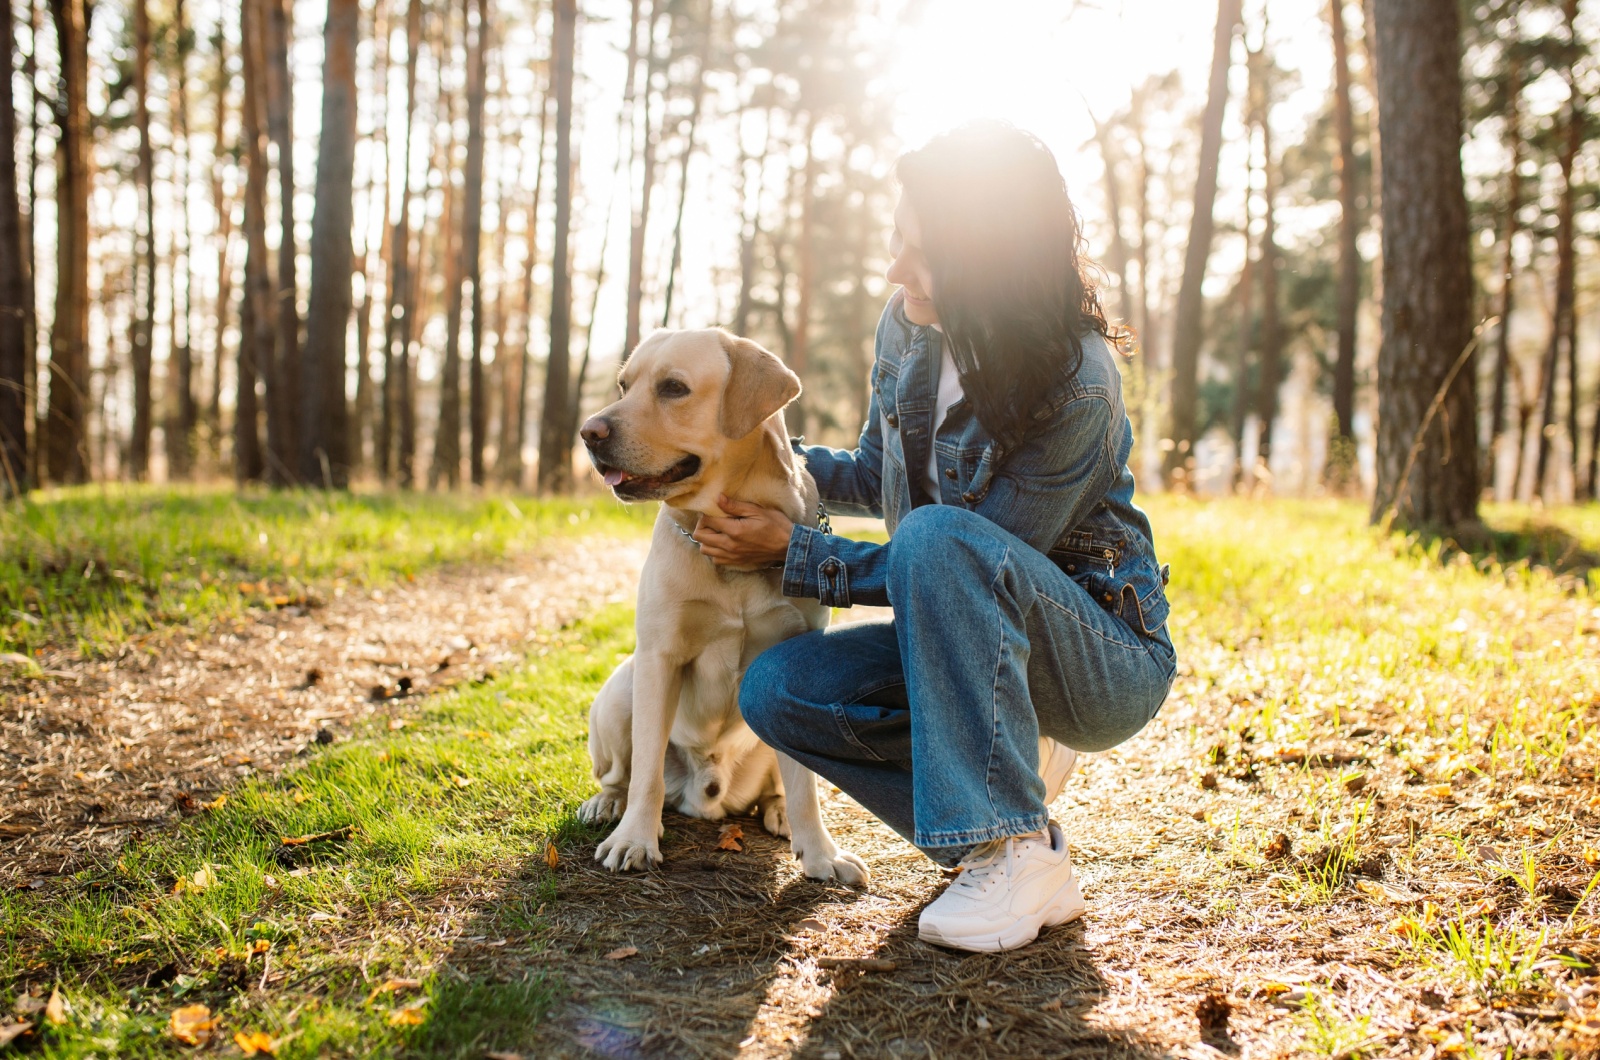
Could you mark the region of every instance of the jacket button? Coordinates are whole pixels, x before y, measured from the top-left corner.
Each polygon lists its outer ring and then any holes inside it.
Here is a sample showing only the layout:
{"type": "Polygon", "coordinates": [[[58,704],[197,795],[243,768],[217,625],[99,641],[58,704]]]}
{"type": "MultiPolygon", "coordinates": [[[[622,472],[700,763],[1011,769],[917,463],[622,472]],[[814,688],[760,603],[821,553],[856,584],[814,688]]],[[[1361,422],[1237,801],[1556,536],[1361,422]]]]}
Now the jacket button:
{"type": "Polygon", "coordinates": [[[888,425],[893,428],[898,428],[898,418],[896,414],[888,414],[887,419],[888,425]]]}
{"type": "Polygon", "coordinates": [[[954,480],[957,478],[957,473],[953,467],[945,469],[944,474],[947,479],[954,480]]]}
{"type": "Polygon", "coordinates": [[[1069,564],[1067,568],[1069,572],[1076,572],[1077,568],[1076,564],[1069,564]]]}
{"type": "Polygon", "coordinates": [[[1104,602],[1109,603],[1113,601],[1113,597],[1111,593],[1106,593],[1103,597],[1104,602]]]}
{"type": "Polygon", "coordinates": [[[969,491],[962,493],[962,498],[966,503],[971,504],[977,500],[975,493],[969,491]]]}

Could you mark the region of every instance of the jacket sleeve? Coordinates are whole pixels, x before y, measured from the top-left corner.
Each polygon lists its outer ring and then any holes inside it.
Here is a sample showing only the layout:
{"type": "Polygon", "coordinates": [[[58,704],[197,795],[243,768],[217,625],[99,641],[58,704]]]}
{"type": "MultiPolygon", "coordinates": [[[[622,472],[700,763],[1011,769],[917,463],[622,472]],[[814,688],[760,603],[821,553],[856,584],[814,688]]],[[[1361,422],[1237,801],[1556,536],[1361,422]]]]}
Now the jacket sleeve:
{"type": "Polygon", "coordinates": [[[817,485],[820,497],[828,511],[839,514],[882,518],[881,494],[883,449],[880,428],[881,419],[875,388],[869,403],[868,413],[855,450],[845,450],[794,443],[795,451],[802,456],[817,485]]]}
{"type": "MultiPolygon", "coordinates": [[[[972,503],[971,509],[1045,554],[1070,529],[1080,523],[1114,483],[1120,471],[1114,441],[1112,403],[1103,394],[1089,393],[1072,398],[1053,414],[1051,427],[1035,433],[1007,458],[983,496],[972,503]]],[[[887,579],[889,549],[893,547],[826,534],[816,529],[797,525],[793,530],[784,566],[783,593],[791,597],[812,598],[832,607],[888,606],[887,579]]]]}

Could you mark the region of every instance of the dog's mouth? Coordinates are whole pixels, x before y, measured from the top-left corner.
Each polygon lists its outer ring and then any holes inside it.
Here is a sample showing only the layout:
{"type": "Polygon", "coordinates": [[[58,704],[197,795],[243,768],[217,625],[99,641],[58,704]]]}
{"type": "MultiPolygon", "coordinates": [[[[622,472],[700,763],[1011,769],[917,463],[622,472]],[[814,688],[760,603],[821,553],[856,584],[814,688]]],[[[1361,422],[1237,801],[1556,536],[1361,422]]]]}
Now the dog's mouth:
{"type": "Polygon", "coordinates": [[[642,499],[655,494],[671,485],[685,480],[697,474],[702,466],[699,456],[689,455],[662,472],[654,475],[641,475],[596,460],[596,468],[605,482],[620,499],[642,499]]]}

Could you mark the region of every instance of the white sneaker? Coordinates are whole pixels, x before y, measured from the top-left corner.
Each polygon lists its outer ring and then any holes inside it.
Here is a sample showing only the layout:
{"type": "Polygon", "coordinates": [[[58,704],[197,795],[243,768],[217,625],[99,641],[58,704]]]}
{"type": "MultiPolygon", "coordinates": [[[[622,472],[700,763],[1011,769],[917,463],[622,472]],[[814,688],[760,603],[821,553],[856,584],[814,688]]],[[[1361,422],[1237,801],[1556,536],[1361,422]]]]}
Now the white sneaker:
{"type": "Polygon", "coordinates": [[[1044,832],[985,843],[961,860],[962,871],[942,894],[923,910],[919,918],[919,936],[923,941],[969,951],[990,952],[1014,949],[1035,940],[1042,927],[1067,923],[1083,914],[1086,904],[1072,868],[1062,830],[1052,821],[1044,832]]]}
{"type": "Polygon", "coordinates": [[[1076,765],[1078,755],[1075,750],[1049,737],[1041,736],[1038,741],[1039,753],[1039,771],[1046,790],[1044,802],[1046,809],[1059,797],[1076,765]]]}

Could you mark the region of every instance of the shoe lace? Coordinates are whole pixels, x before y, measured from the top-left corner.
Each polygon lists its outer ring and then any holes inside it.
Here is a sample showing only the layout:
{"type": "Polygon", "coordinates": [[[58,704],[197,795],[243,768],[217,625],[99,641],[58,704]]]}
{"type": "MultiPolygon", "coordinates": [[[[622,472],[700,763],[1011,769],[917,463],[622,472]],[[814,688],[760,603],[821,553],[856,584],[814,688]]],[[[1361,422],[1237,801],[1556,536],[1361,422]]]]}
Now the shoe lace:
{"type": "Polygon", "coordinates": [[[959,863],[962,870],[950,887],[975,895],[980,895],[989,892],[1004,879],[1009,877],[1015,851],[1016,837],[1009,837],[1002,840],[989,841],[974,848],[959,863]]]}

